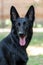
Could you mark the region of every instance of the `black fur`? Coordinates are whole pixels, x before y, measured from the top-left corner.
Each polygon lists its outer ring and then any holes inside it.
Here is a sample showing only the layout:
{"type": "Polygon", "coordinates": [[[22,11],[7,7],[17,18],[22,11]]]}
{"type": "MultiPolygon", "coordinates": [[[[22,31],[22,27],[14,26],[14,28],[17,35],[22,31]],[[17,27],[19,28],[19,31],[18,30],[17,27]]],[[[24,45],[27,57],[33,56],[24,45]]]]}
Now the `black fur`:
{"type": "Polygon", "coordinates": [[[20,18],[20,17],[15,8],[15,7],[12,6],[10,12],[10,18],[12,23],[12,27],[11,32],[7,37],[0,42],[0,65],[26,65],[28,58],[26,51],[26,49],[32,37],[33,31],[32,30],[33,24],[35,17],[34,7],[32,6],[30,7],[24,18],[20,18]],[[23,46],[22,47],[19,43],[19,36],[23,36],[22,35],[26,36],[26,44],[23,46]]]}

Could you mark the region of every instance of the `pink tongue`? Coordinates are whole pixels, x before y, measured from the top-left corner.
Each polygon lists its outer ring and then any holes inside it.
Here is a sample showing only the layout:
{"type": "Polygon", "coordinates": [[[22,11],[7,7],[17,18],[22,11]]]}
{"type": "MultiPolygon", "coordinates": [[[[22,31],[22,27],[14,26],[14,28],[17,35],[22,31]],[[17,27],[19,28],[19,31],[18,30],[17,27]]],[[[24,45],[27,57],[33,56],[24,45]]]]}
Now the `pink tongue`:
{"type": "Polygon", "coordinates": [[[25,39],[25,37],[23,38],[20,37],[20,38],[19,42],[21,46],[24,46],[26,42],[25,39]]]}

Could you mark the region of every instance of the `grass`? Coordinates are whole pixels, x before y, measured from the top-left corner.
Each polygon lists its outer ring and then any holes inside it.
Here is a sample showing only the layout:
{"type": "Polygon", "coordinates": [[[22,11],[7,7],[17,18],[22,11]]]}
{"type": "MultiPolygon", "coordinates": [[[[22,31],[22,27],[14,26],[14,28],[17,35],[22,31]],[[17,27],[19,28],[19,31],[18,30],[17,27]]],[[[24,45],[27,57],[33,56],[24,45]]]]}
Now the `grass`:
{"type": "Polygon", "coordinates": [[[28,65],[43,65],[43,55],[38,55],[40,56],[30,56],[28,61],[27,64],[28,65]]]}
{"type": "Polygon", "coordinates": [[[31,41],[30,44],[31,45],[39,46],[43,46],[43,33],[33,33],[33,36],[31,41]]]}

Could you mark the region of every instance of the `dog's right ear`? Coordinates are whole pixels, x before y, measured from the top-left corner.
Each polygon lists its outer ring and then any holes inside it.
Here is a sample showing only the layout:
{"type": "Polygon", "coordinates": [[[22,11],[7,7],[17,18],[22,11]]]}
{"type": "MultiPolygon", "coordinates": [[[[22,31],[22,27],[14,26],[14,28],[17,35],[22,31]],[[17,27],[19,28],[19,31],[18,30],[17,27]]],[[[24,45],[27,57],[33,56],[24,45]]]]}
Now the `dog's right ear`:
{"type": "Polygon", "coordinates": [[[31,5],[25,16],[27,18],[31,21],[33,21],[31,23],[34,21],[35,17],[35,12],[34,7],[35,6],[31,5]]]}
{"type": "Polygon", "coordinates": [[[10,18],[13,23],[19,16],[19,15],[15,7],[13,6],[11,6],[10,13],[10,18]]]}

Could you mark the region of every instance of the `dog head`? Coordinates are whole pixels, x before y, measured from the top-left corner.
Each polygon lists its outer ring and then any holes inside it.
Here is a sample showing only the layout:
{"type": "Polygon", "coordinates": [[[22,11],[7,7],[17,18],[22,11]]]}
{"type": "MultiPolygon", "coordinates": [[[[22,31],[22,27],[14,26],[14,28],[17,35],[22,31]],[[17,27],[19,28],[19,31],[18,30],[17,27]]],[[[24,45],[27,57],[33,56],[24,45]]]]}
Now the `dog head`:
{"type": "Polygon", "coordinates": [[[32,36],[32,30],[33,24],[35,17],[35,13],[34,8],[35,7],[31,6],[30,7],[26,14],[24,18],[20,18],[20,17],[17,11],[14,6],[12,6],[10,12],[10,18],[12,22],[12,28],[17,31],[15,33],[18,35],[19,39],[19,43],[21,46],[25,46],[26,44],[26,40],[28,37],[29,42],[32,36]]]}

